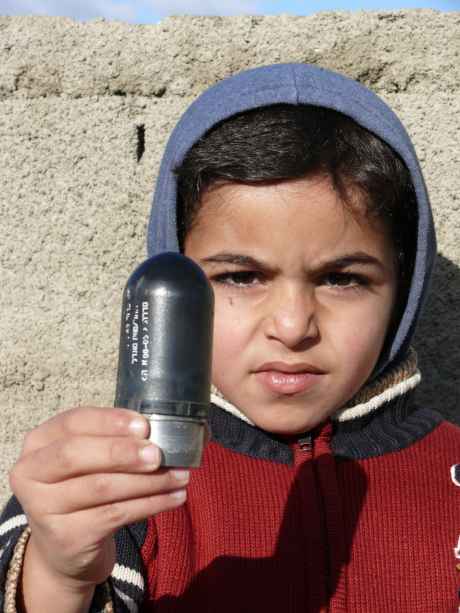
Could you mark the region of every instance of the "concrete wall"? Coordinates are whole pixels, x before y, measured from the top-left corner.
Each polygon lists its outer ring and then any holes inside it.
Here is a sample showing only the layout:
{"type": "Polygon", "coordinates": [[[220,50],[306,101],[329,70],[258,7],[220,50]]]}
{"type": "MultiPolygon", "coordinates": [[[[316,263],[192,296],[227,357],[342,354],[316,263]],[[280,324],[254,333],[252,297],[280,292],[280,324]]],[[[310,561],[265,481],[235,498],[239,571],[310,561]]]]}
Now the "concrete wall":
{"type": "Polygon", "coordinates": [[[439,238],[440,258],[431,298],[416,341],[425,375],[421,396],[454,420],[459,420],[460,322],[460,172],[460,13],[443,13],[427,10],[389,13],[323,13],[308,17],[171,18],[151,27],[101,21],[78,23],[62,18],[0,18],[0,201],[1,205],[0,404],[1,409],[0,498],[2,503],[9,492],[6,474],[18,455],[24,433],[57,411],[80,404],[112,404],[118,344],[121,292],[129,272],[145,255],[145,231],[153,186],[165,139],[183,110],[202,89],[237,70],[266,63],[290,61],[310,62],[341,71],[373,88],[396,110],[412,135],[425,173],[434,208],[439,238]],[[145,152],[139,138],[145,133],[145,152]]]}

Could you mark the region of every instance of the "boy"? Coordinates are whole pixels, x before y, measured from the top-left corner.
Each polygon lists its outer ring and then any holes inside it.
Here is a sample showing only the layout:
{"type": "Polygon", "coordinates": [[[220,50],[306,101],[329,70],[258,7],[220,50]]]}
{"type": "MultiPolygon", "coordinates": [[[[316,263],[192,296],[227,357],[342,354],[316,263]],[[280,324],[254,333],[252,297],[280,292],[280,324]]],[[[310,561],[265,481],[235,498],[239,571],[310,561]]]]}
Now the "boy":
{"type": "Polygon", "coordinates": [[[433,411],[413,406],[411,392],[420,379],[410,342],[426,291],[435,253],[433,223],[423,179],[411,143],[395,115],[371,92],[342,76],[307,65],[277,65],[248,71],[222,82],[204,93],[182,118],[171,137],[162,162],[149,229],[149,254],[179,249],[203,267],[214,288],[216,300],[211,436],[200,469],[193,472],[158,470],[158,450],[148,442],[147,422],[124,409],[79,408],[60,414],[31,432],[11,476],[12,498],[4,512],[2,528],[2,571],[6,581],[6,610],[86,612],[107,611],[300,611],[419,612],[454,611],[458,608],[458,493],[455,464],[460,452],[459,430],[433,411]]]}

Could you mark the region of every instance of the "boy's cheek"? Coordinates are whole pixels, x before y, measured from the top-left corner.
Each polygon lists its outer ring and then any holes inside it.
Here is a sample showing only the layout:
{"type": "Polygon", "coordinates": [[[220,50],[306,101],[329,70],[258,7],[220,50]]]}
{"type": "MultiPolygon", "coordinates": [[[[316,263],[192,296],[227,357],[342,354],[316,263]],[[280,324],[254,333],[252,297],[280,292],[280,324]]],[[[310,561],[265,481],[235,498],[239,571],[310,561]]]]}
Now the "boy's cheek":
{"type": "Polygon", "coordinates": [[[385,327],[381,328],[374,325],[365,325],[351,329],[347,335],[343,337],[343,342],[341,346],[341,350],[336,353],[338,358],[340,353],[340,363],[336,365],[342,371],[342,375],[346,380],[346,385],[349,390],[348,395],[354,395],[366,382],[373,371],[381,352],[385,336],[385,327]]]}
{"type": "Polygon", "coordinates": [[[214,321],[213,346],[213,355],[215,360],[221,361],[227,359],[229,361],[234,354],[240,355],[251,341],[252,337],[251,332],[252,327],[250,317],[225,303],[216,305],[214,321]]]}
{"type": "Polygon", "coordinates": [[[222,327],[216,326],[214,330],[213,347],[213,357],[214,361],[222,362],[222,360],[225,360],[226,356],[230,356],[239,350],[243,350],[242,343],[239,338],[240,328],[237,321],[235,321],[233,326],[222,327]]]}
{"type": "Polygon", "coordinates": [[[230,377],[230,373],[238,370],[238,365],[236,358],[241,356],[243,349],[238,342],[236,335],[231,333],[231,329],[215,330],[214,333],[212,362],[212,379],[214,384],[218,386],[218,383],[226,380],[230,377]]]}
{"type": "Polygon", "coordinates": [[[368,350],[372,350],[384,340],[391,318],[391,300],[380,300],[370,301],[349,313],[344,312],[343,316],[337,326],[341,331],[340,335],[346,337],[344,340],[344,345],[349,344],[357,350],[365,351],[368,344],[368,350]]]}
{"type": "Polygon", "coordinates": [[[362,325],[350,326],[347,331],[342,337],[341,349],[337,351],[341,353],[342,359],[346,357],[360,361],[364,360],[368,361],[370,357],[380,353],[381,347],[383,344],[385,329],[379,327],[374,325],[363,322],[362,325]]]}

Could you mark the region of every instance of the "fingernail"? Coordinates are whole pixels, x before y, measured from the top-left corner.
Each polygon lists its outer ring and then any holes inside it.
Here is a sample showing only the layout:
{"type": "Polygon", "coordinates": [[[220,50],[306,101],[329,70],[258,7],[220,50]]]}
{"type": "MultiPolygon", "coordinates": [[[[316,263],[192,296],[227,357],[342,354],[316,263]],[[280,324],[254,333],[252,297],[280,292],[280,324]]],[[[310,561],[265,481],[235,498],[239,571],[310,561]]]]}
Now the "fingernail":
{"type": "Polygon", "coordinates": [[[178,503],[184,502],[187,496],[187,493],[185,489],[181,489],[173,492],[169,495],[178,503]]]}
{"type": "Polygon", "coordinates": [[[144,419],[140,418],[134,418],[129,424],[128,428],[131,433],[137,436],[140,436],[145,437],[147,433],[146,423],[144,419]]]}
{"type": "Polygon", "coordinates": [[[171,472],[175,480],[180,481],[178,482],[188,483],[190,476],[190,472],[186,470],[175,470],[171,472]]]}
{"type": "Polygon", "coordinates": [[[140,449],[139,454],[141,459],[145,464],[154,466],[158,466],[160,462],[160,456],[159,449],[155,446],[150,443],[144,447],[140,449]]]}

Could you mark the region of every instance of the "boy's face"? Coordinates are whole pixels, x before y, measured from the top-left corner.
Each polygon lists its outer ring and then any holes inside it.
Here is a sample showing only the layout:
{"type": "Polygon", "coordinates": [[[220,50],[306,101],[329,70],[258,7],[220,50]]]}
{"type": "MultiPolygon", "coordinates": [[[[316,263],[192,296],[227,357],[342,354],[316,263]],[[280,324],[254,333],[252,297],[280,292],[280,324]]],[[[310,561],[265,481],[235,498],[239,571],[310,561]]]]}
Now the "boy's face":
{"type": "Polygon", "coordinates": [[[366,381],[373,370],[382,348],[397,293],[397,272],[393,247],[382,225],[374,220],[371,225],[362,213],[363,205],[356,205],[353,214],[343,206],[327,177],[315,177],[266,185],[225,184],[213,187],[204,194],[196,222],[186,237],[184,252],[204,269],[215,291],[215,318],[212,379],[216,387],[256,425],[272,433],[293,434],[308,431],[344,405],[366,381]]]}

